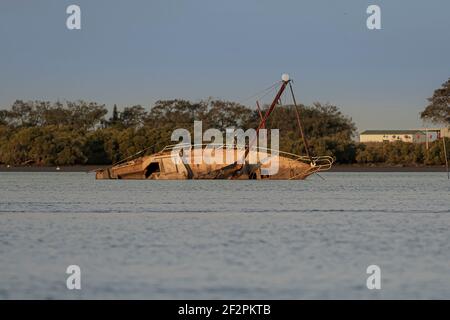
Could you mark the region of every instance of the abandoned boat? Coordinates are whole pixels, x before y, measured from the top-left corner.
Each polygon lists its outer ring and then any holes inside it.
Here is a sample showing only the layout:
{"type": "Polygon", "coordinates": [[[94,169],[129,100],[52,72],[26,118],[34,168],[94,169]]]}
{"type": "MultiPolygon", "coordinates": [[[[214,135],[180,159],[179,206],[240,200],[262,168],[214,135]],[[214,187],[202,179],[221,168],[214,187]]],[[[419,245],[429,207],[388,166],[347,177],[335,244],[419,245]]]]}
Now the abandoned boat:
{"type": "Polygon", "coordinates": [[[311,156],[306,138],[304,134],[289,75],[283,75],[280,88],[264,116],[260,113],[260,122],[256,130],[256,138],[261,129],[265,128],[265,123],[277,104],[279,104],[281,96],[288,85],[291,92],[296,112],[297,121],[306,152],[305,156],[254,146],[255,141],[241,145],[212,144],[192,145],[180,144],[167,146],[157,153],[150,155],[138,156],[133,159],[127,159],[108,168],[96,170],[96,179],[136,179],[169,180],[199,179],[260,180],[264,179],[275,180],[301,180],[313,174],[331,169],[333,158],[329,156],[311,156]],[[237,160],[230,163],[225,160],[231,158],[237,160]],[[208,161],[212,158],[220,161],[208,161]]]}

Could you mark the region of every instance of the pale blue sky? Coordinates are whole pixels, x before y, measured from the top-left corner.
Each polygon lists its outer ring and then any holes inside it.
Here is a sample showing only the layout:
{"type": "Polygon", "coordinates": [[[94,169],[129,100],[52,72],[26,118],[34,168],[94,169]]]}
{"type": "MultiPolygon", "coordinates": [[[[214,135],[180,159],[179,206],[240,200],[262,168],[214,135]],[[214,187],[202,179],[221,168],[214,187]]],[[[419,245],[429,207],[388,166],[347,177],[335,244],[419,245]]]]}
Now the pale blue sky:
{"type": "Polygon", "coordinates": [[[450,0],[347,1],[251,0],[151,0],[147,1],[77,0],[1,0],[0,5],[0,108],[6,108],[16,99],[86,99],[106,103],[110,108],[113,103],[121,105],[141,104],[148,107],[157,99],[182,98],[198,100],[209,96],[239,101],[278,80],[282,72],[288,72],[294,80],[298,101],[307,104],[317,101],[334,103],[355,120],[359,129],[412,128],[422,126],[418,114],[426,104],[426,98],[450,76],[450,0]],[[66,6],[77,3],[82,9],[82,31],[66,30],[66,6]],[[379,4],[382,10],[382,30],[371,31],[366,28],[366,9],[369,4],[379,4]]]}

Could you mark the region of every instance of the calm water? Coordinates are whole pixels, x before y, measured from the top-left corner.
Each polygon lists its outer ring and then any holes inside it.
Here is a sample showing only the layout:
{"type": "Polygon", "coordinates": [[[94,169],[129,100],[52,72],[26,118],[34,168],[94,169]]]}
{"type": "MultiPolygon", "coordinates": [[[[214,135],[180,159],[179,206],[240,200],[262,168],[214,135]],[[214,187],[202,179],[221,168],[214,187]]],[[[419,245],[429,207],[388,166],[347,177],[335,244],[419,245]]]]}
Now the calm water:
{"type": "Polygon", "coordinates": [[[444,173],[326,173],[324,181],[315,175],[306,181],[110,181],[96,181],[91,173],[0,173],[0,298],[140,298],[144,299],[249,298],[289,299],[306,298],[450,298],[450,184],[444,173]],[[82,274],[82,291],[66,290],[66,267],[72,264],[80,265],[82,274]],[[382,275],[382,290],[368,290],[366,286],[366,267],[372,264],[380,265],[382,275]]]}

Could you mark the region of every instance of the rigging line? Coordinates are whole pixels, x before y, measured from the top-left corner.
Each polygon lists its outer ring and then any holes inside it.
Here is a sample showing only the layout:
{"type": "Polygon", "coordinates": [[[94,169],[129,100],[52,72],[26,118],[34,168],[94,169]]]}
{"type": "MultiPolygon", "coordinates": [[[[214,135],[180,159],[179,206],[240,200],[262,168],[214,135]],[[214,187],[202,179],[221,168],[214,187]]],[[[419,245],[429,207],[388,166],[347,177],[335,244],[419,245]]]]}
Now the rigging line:
{"type": "Polygon", "coordinates": [[[299,113],[298,108],[293,90],[291,82],[289,82],[290,91],[291,93],[297,120],[297,121],[302,139],[305,147],[306,153],[306,154],[312,163],[313,161],[309,151],[309,146],[306,137],[304,133],[303,126],[300,117],[299,113]]]}
{"type": "MultiPolygon", "coordinates": [[[[259,99],[260,100],[265,97],[269,95],[269,94],[272,95],[277,91],[277,86],[275,86],[273,87],[265,93],[263,93],[265,94],[258,97],[259,99]]],[[[278,84],[281,82],[276,83],[278,84]]]]}
{"type": "Polygon", "coordinates": [[[145,150],[141,150],[137,152],[136,153],[129,156],[116,162],[111,165],[112,166],[114,166],[124,162],[129,159],[142,153],[145,150]]]}
{"type": "Polygon", "coordinates": [[[278,91],[271,104],[265,113],[264,117],[263,118],[258,126],[256,130],[256,136],[250,141],[249,146],[245,149],[245,153],[243,158],[244,160],[246,159],[255,140],[257,139],[259,131],[266,122],[268,118],[276,106],[278,100],[283,93],[286,88],[288,81],[281,81],[281,86],[278,90],[278,91]]]}
{"type": "Polygon", "coordinates": [[[270,86],[256,93],[249,97],[239,101],[242,102],[240,103],[246,102],[251,99],[256,98],[260,98],[263,96],[259,96],[264,93],[265,93],[264,96],[268,94],[267,93],[266,91],[272,90],[274,88],[278,85],[279,85],[280,81],[278,81],[276,82],[270,86]]]}
{"type": "MultiPolygon", "coordinates": [[[[274,87],[269,91],[268,91],[263,95],[259,97],[258,102],[262,99],[270,94],[271,95],[273,95],[275,91],[276,93],[277,88],[275,87],[274,87]]],[[[260,105],[261,111],[267,110],[263,107],[265,106],[269,106],[266,104],[264,105],[260,105]]]]}
{"type": "MultiPolygon", "coordinates": [[[[260,106],[258,101],[257,99],[256,104],[257,108],[261,121],[263,121],[263,117],[260,106]]],[[[263,127],[261,128],[265,128],[265,123],[263,123],[263,127]]]]}
{"type": "Polygon", "coordinates": [[[325,181],[326,179],[323,177],[317,172],[315,174],[321,178],[321,179],[325,181]]]}
{"type": "Polygon", "coordinates": [[[153,145],[145,148],[127,157],[116,162],[111,165],[112,166],[114,166],[123,162],[133,157],[142,153],[151,148],[152,148],[157,145],[157,143],[153,145]]]}

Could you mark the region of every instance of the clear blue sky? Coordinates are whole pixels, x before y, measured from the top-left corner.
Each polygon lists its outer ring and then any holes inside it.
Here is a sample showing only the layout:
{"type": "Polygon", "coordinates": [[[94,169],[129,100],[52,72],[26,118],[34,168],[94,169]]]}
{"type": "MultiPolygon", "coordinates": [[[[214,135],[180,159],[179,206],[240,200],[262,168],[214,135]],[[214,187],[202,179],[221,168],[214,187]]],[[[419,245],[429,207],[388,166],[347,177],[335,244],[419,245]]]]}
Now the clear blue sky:
{"type": "Polygon", "coordinates": [[[283,72],[288,72],[294,80],[298,101],[307,104],[317,101],[334,103],[355,120],[359,129],[412,128],[422,126],[418,114],[426,104],[426,98],[450,76],[450,1],[446,0],[381,0],[315,1],[283,0],[148,0],[144,1],[76,0],[1,0],[0,5],[0,108],[6,108],[16,99],[72,100],[77,99],[95,100],[102,103],[124,105],[141,104],[147,107],[158,99],[183,98],[198,100],[209,96],[238,101],[277,81],[283,72]],[[66,6],[77,3],[82,9],[82,30],[72,32],[66,28],[66,6]],[[369,4],[379,4],[382,10],[382,30],[371,31],[366,28],[366,9],[369,4]]]}

